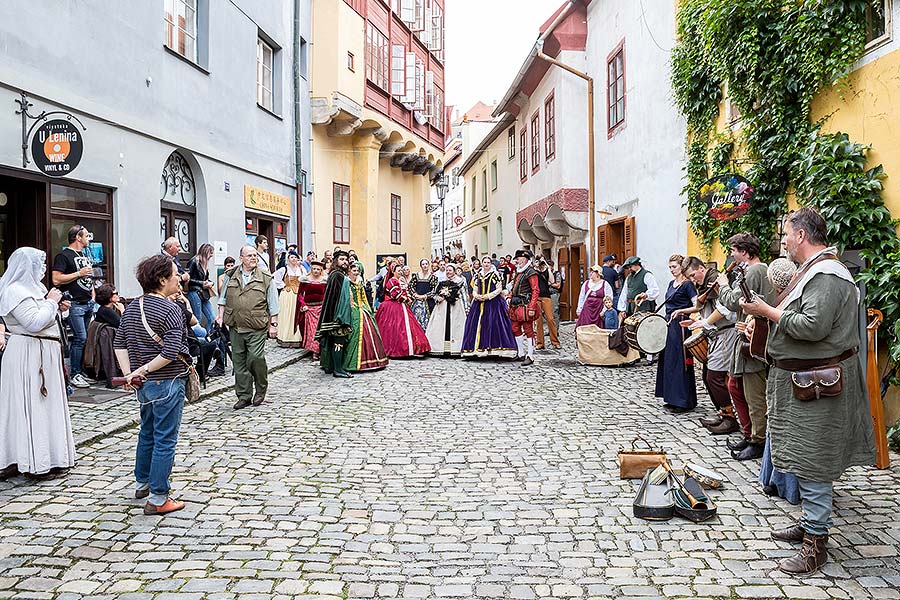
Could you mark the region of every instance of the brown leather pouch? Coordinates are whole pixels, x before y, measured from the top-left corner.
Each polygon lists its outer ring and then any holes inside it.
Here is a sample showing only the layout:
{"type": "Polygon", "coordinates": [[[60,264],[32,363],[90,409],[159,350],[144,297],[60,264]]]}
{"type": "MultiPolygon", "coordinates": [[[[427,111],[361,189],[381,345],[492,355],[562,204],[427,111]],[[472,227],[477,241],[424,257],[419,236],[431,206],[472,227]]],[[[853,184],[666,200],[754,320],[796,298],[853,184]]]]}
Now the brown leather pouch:
{"type": "Polygon", "coordinates": [[[620,479],[639,479],[643,478],[648,469],[654,469],[659,465],[666,461],[666,454],[662,449],[654,450],[648,442],[638,435],[632,442],[630,451],[624,448],[620,448],[618,454],[620,465],[620,479]],[[643,442],[647,446],[648,450],[637,450],[635,444],[639,441],[643,442]]]}
{"type": "Polygon", "coordinates": [[[793,391],[794,395],[798,400],[807,402],[826,397],[834,397],[841,394],[843,385],[842,369],[840,365],[792,372],[791,377],[793,391]]]}

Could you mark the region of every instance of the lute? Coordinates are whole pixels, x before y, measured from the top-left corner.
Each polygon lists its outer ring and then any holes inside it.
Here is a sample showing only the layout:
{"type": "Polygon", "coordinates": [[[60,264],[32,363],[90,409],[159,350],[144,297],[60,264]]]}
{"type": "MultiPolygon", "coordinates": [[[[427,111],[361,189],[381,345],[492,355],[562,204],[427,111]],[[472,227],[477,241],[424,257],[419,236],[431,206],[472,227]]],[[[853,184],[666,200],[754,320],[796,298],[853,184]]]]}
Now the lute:
{"type": "MultiPolygon", "coordinates": [[[[769,321],[765,317],[759,316],[753,316],[754,324],[749,341],[742,341],[742,351],[745,356],[751,357],[766,363],[768,362],[767,353],[767,346],[769,331],[769,321]]],[[[738,282],[743,296],[746,301],[749,301],[755,296],[747,284],[746,277],[747,266],[742,264],[737,268],[738,274],[738,282]]]]}

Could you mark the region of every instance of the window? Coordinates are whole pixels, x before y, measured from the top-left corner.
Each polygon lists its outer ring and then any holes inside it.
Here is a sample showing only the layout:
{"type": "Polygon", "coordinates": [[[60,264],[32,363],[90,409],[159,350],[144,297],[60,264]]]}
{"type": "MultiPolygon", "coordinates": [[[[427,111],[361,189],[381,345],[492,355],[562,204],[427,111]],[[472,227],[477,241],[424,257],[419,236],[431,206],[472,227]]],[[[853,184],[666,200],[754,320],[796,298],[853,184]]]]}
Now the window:
{"type": "Polygon", "coordinates": [[[503,245],[503,229],[502,216],[498,216],[496,222],[496,240],[497,240],[496,244],[498,247],[503,245]]]}
{"type": "Polygon", "coordinates": [[[193,62],[197,63],[197,0],[165,0],[165,46],[193,62]]]}
{"type": "Polygon", "coordinates": [[[299,62],[300,76],[305,79],[308,79],[308,45],[306,40],[301,37],[300,39],[299,52],[299,62]]]}
{"type": "Polygon", "coordinates": [[[532,173],[539,171],[540,161],[540,134],[539,111],[536,111],[531,119],[531,161],[532,173]]]}
{"type": "Polygon", "coordinates": [[[426,73],[424,61],[417,57],[415,59],[415,89],[414,110],[423,111],[426,109],[426,100],[425,96],[426,82],[426,73]]]}
{"type": "Polygon", "coordinates": [[[520,133],[520,177],[521,181],[525,181],[527,177],[527,127],[524,127],[520,133]]]}
{"type": "Polygon", "coordinates": [[[471,212],[474,213],[475,211],[475,203],[476,205],[475,199],[477,191],[477,175],[473,175],[472,182],[472,195],[471,212]]]}
{"type": "Polygon", "coordinates": [[[347,67],[351,72],[355,72],[355,58],[353,53],[349,52],[347,52],[347,67]]]}
{"type": "Polygon", "coordinates": [[[545,101],[544,107],[545,121],[545,135],[546,157],[548,161],[554,158],[556,146],[555,141],[555,98],[552,92],[545,101]]]}
{"type": "Polygon", "coordinates": [[[443,133],[445,128],[445,117],[444,94],[440,88],[435,87],[434,89],[433,106],[432,123],[434,127],[443,133]]]}
{"type": "Polygon", "coordinates": [[[515,126],[513,126],[508,129],[508,157],[511,161],[516,155],[516,143],[515,126]]]}
{"type": "Polygon", "coordinates": [[[339,183],[333,183],[333,243],[350,243],[350,187],[339,183]]]}
{"type": "Polygon", "coordinates": [[[374,26],[371,22],[366,22],[366,77],[374,84],[386,91],[389,91],[389,79],[390,75],[388,41],[386,36],[374,26]]]}
{"type": "Polygon", "coordinates": [[[443,62],[443,47],[444,43],[443,36],[444,32],[443,21],[443,9],[434,2],[431,8],[431,32],[429,48],[440,61],[443,62]]]}
{"type": "Polygon", "coordinates": [[[391,242],[393,244],[401,244],[401,197],[395,194],[391,194],[391,213],[390,220],[391,242]]]}
{"type": "Polygon", "coordinates": [[[257,49],[257,103],[264,108],[270,111],[274,111],[273,86],[274,58],[274,51],[272,47],[263,40],[258,38],[257,49]]]}
{"type": "Polygon", "coordinates": [[[607,62],[608,70],[608,130],[611,134],[615,129],[623,124],[625,120],[625,79],[624,46],[622,46],[609,57],[607,62]]]}
{"type": "Polygon", "coordinates": [[[498,186],[498,167],[497,162],[495,159],[491,164],[491,190],[493,191],[497,190],[498,186]]]}
{"type": "Polygon", "coordinates": [[[176,151],[169,156],[161,173],[160,186],[160,230],[162,240],[174,236],[180,241],[182,252],[181,258],[188,258],[196,252],[195,244],[196,236],[196,186],[190,165],[183,155],[176,151]]]}
{"type": "Polygon", "coordinates": [[[891,39],[891,0],[878,0],[873,3],[867,3],[866,10],[866,49],[872,49],[891,39]]]}
{"type": "Polygon", "coordinates": [[[391,95],[402,99],[406,94],[406,49],[404,45],[393,44],[391,50],[392,54],[391,71],[391,95]]]}
{"type": "Polygon", "coordinates": [[[482,210],[485,211],[487,210],[488,202],[488,186],[487,171],[485,168],[482,175],[482,210]]]}

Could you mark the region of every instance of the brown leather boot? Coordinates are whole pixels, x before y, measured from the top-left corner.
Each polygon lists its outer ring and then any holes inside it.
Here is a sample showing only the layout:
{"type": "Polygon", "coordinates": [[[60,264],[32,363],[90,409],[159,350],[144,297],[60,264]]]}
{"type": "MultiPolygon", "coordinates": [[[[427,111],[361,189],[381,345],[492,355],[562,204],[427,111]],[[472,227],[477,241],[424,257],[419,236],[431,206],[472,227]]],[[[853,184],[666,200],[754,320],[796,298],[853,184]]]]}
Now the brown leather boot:
{"type": "Polygon", "coordinates": [[[813,535],[806,532],[803,538],[803,544],[797,554],[792,557],[782,560],[779,564],[779,569],[784,572],[790,574],[801,575],[812,574],[828,561],[828,557],[827,548],[828,534],[820,535],[813,535]]]}
{"type": "Polygon", "coordinates": [[[712,417],[708,417],[700,418],[699,421],[702,426],[707,427],[720,424],[723,418],[724,414],[720,412],[712,417]]]}
{"type": "Polygon", "coordinates": [[[776,540],[790,542],[799,542],[803,541],[805,532],[798,523],[786,528],[772,531],[771,537],[776,540]]]}
{"type": "Polygon", "coordinates": [[[711,426],[707,428],[713,435],[724,435],[736,432],[740,429],[738,421],[732,416],[724,415],[722,421],[717,425],[711,426]]]}

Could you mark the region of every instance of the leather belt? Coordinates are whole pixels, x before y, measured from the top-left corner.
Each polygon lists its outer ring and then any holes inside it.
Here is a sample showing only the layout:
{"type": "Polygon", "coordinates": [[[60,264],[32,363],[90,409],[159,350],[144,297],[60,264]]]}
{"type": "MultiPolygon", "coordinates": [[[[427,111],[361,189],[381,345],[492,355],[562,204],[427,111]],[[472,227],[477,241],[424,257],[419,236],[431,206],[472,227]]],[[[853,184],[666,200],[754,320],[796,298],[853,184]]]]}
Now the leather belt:
{"type": "Polygon", "coordinates": [[[791,359],[775,360],[773,365],[777,368],[793,372],[801,371],[833,366],[838,364],[857,354],[859,348],[852,348],[835,357],[822,359],[791,359]]]}

